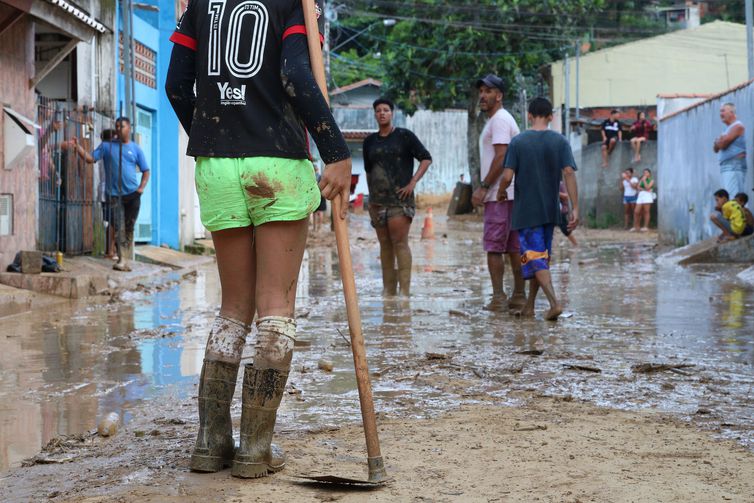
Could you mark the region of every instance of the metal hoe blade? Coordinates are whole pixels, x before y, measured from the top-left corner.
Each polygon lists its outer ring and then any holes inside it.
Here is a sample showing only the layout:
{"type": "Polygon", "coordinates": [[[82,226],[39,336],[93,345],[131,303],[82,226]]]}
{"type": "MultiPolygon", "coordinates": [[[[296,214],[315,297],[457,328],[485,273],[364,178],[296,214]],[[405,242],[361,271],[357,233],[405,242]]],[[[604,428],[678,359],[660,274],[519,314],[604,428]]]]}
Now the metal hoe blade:
{"type": "Polygon", "coordinates": [[[348,478],[330,475],[324,475],[322,476],[297,476],[297,478],[302,479],[311,483],[326,484],[339,485],[343,485],[355,488],[372,489],[383,486],[388,480],[374,481],[348,478]]]}

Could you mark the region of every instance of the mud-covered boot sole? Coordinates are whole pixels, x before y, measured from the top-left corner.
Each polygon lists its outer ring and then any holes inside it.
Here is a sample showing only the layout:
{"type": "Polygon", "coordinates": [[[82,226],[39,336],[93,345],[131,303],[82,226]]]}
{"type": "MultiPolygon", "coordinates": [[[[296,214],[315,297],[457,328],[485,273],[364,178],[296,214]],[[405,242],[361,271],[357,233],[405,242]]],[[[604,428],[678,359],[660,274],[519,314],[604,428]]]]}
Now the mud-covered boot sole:
{"type": "Polygon", "coordinates": [[[190,470],[195,472],[208,473],[212,473],[220,471],[230,464],[221,457],[214,456],[191,455],[190,470]]]}
{"type": "Polygon", "coordinates": [[[275,466],[267,464],[268,463],[244,462],[234,461],[232,466],[231,473],[232,476],[240,478],[258,478],[265,477],[273,473],[281,471],[285,466],[285,464],[275,466]]]}

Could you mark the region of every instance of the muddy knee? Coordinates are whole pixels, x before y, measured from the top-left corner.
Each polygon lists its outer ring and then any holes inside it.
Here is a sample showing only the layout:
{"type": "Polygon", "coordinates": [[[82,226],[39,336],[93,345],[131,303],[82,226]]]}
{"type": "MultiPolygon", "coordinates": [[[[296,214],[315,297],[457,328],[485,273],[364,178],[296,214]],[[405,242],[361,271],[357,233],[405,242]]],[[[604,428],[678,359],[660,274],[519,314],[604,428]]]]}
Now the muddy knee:
{"type": "Polygon", "coordinates": [[[250,326],[237,320],[221,316],[217,316],[212,325],[205,352],[205,360],[210,361],[219,361],[239,365],[245,342],[250,326]]]}
{"type": "Polygon", "coordinates": [[[288,317],[269,316],[257,320],[257,339],[255,347],[254,367],[258,369],[265,369],[270,368],[285,371],[289,369],[292,358],[296,332],[296,321],[288,317]]]}

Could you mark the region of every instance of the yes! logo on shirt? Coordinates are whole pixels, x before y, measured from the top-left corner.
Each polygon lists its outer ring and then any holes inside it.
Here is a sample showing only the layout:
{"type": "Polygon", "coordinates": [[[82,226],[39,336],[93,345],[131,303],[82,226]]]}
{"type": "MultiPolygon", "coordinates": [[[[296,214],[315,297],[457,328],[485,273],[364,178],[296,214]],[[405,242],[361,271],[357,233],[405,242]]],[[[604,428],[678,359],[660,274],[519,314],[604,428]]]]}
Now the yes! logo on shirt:
{"type": "Polygon", "coordinates": [[[246,105],[246,101],[245,97],[246,93],[246,86],[245,84],[238,87],[231,87],[228,82],[222,83],[217,83],[220,95],[220,105],[246,105]]]}

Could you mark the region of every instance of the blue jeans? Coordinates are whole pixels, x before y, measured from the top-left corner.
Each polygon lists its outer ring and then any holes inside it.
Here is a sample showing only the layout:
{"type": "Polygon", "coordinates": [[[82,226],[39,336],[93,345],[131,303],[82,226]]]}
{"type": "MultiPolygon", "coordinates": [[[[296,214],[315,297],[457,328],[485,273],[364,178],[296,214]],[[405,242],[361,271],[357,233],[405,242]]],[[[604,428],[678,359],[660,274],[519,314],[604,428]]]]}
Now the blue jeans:
{"type": "Polygon", "coordinates": [[[723,187],[729,194],[730,199],[733,199],[738,193],[745,192],[745,182],[747,167],[746,158],[733,158],[720,163],[721,179],[723,187]]]}

